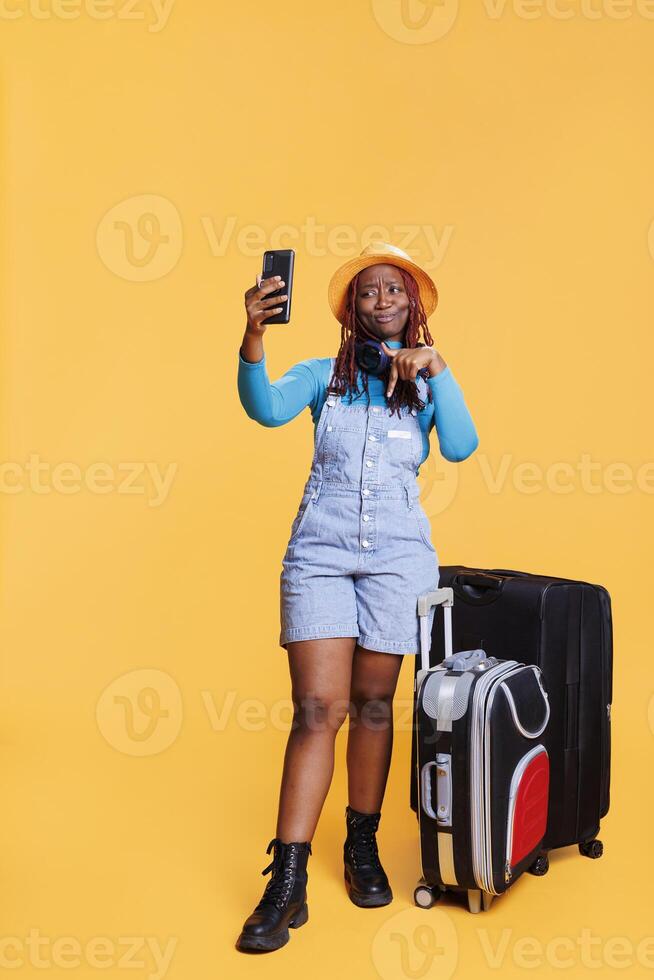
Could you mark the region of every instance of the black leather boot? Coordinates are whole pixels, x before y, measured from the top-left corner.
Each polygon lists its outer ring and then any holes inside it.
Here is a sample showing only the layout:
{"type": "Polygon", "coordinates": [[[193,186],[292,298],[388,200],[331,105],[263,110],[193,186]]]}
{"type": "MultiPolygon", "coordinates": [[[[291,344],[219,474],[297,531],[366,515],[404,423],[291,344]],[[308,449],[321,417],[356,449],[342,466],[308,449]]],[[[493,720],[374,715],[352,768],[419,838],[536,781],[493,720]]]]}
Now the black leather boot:
{"type": "Polygon", "coordinates": [[[308,911],[306,890],[308,857],[311,852],[311,842],[283,842],[278,838],[273,838],[269,843],[266,854],[275,846],[273,861],[261,873],[266,874],[272,870],[272,875],[266,886],[262,897],[252,914],[247,918],[236,943],[236,948],[245,951],[273,951],[286,944],[289,939],[289,928],[297,928],[308,920],[308,911]]]}
{"type": "Polygon", "coordinates": [[[375,907],[389,904],[392,900],[393,896],[388,879],[379,859],[375,834],[381,817],[381,813],[367,814],[354,810],[348,804],[346,811],[347,836],[344,846],[344,874],[346,886],[351,902],[360,907],[375,907]]]}

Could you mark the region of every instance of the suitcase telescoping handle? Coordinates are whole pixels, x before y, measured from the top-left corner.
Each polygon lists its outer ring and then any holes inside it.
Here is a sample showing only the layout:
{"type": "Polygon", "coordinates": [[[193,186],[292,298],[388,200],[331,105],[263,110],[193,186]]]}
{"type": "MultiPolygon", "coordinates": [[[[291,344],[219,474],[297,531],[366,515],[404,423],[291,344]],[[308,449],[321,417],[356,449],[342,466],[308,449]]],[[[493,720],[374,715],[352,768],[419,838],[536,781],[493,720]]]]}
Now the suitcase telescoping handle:
{"type": "Polygon", "coordinates": [[[433,606],[442,605],[444,614],[445,648],[445,658],[450,657],[453,651],[452,642],[452,610],[454,593],[452,588],[448,587],[425,592],[418,596],[418,614],[420,622],[420,639],[421,669],[430,670],[429,658],[431,646],[431,637],[429,627],[429,612],[433,606]]]}

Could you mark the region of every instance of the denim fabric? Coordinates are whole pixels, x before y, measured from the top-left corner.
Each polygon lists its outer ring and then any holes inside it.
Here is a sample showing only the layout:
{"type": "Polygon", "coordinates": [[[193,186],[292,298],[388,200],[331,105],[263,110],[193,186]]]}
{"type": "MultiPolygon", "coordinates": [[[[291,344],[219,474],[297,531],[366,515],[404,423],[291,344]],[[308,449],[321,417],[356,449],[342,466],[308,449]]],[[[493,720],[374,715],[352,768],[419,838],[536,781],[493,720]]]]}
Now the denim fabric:
{"type": "MultiPolygon", "coordinates": [[[[417,478],[423,447],[416,409],[401,408],[401,417],[380,406],[346,403],[342,397],[329,394],[324,404],[316,427],[313,462],[292,528],[280,575],[280,646],[296,640],[348,636],[357,637],[360,645],[372,650],[400,654],[419,653],[417,595],[439,586],[438,556],[432,544],[429,521],[419,500],[417,478]]],[[[418,376],[417,382],[420,399],[426,399],[426,382],[418,376]]],[[[430,625],[436,610],[431,608],[430,625]]]]}
{"type": "MultiPolygon", "coordinates": [[[[263,425],[273,427],[287,424],[309,405],[315,427],[319,420],[336,357],[311,358],[298,362],[274,382],[270,382],[267,371],[265,354],[259,362],[247,362],[239,352],[238,377],[237,381],[240,400],[248,416],[263,425]]],[[[416,415],[422,431],[423,464],[430,452],[430,433],[433,428],[442,457],[452,462],[465,460],[478,446],[478,435],[460,386],[448,366],[427,381],[433,401],[421,396],[425,407],[416,415]]],[[[385,379],[371,375],[367,377],[367,393],[363,394],[363,375],[360,368],[357,375],[359,394],[352,394],[352,401],[361,404],[363,400],[386,409],[385,379]]],[[[387,346],[401,348],[400,341],[389,341],[387,346]]]]}

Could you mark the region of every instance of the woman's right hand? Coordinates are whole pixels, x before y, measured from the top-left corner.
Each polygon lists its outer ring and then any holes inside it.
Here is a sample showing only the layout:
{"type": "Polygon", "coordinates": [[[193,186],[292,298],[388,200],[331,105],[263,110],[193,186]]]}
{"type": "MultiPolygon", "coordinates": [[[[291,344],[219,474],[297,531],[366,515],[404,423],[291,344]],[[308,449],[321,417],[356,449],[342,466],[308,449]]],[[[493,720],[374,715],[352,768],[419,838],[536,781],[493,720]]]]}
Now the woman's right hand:
{"type": "Polygon", "coordinates": [[[268,298],[269,294],[286,285],[279,275],[265,279],[257,278],[257,283],[245,292],[245,304],[247,315],[246,331],[252,334],[261,335],[265,332],[267,325],[262,321],[282,311],[282,307],[277,304],[286,300],[288,296],[284,295],[268,298]]]}

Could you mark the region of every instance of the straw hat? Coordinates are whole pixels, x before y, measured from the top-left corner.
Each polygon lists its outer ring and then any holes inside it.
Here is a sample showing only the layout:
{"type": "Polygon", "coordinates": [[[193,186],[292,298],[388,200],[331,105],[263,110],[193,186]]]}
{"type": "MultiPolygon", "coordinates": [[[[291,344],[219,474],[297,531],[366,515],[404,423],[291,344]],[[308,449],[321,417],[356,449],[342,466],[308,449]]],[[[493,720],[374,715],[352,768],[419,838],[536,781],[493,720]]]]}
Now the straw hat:
{"type": "Polygon", "coordinates": [[[438,304],[438,294],[435,284],[427,273],[414,262],[406,252],[388,243],[378,241],[370,244],[359,255],[345,262],[333,275],[328,288],[328,297],[331,310],[340,323],[344,317],[347,292],[350,282],[359,271],[375,264],[391,264],[410,272],[416,281],[426,316],[431,315],[438,304]]]}

